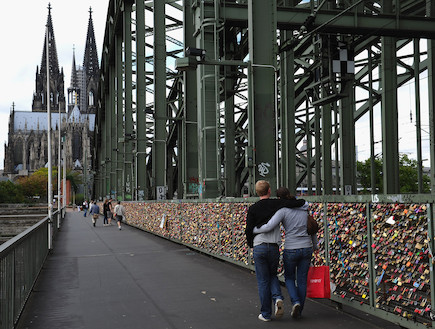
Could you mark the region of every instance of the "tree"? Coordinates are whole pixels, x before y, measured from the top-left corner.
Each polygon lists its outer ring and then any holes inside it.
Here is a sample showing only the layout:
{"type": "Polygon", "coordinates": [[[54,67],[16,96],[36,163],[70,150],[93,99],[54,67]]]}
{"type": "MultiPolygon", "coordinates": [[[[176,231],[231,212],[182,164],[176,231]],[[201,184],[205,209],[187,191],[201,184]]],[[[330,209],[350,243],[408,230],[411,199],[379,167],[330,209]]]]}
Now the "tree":
{"type": "MultiPolygon", "coordinates": [[[[357,162],[357,175],[359,182],[364,189],[363,193],[371,193],[371,159],[368,159],[364,162],[357,162]]],[[[378,192],[383,191],[382,166],[383,166],[382,160],[376,157],[374,160],[375,168],[375,181],[376,191],[373,192],[373,194],[380,193],[378,192]]]]}
{"type": "MultiPolygon", "coordinates": [[[[28,198],[32,198],[37,195],[41,199],[47,199],[48,193],[47,194],[48,188],[48,168],[40,168],[35,172],[31,175],[26,177],[22,177],[18,179],[18,183],[21,187],[24,196],[28,198]]],[[[57,168],[53,167],[52,173],[52,177],[53,191],[57,191],[57,181],[55,178],[57,175],[57,168]]]]}
{"type": "Polygon", "coordinates": [[[76,171],[72,170],[67,170],[66,173],[66,179],[70,181],[71,186],[74,192],[77,193],[79,185],[82,184],[82,178],[80,173],[76,171]]]}
{"type": "MultiPolygon", "coordinates": [[[[410,159],[406,154],[400,154],[399,159],[399,173],[400,193],[418,193],[418,164],[417,160],[410,159]]],[[[364,189],[362,193],[370,193],[371,189],[371,160],[368,159],[364,162],[357,162],[357,169],[359,182],[364,189]]],[[[379,158],[375,158],[375,174],[376,190],[372,193],[383,193],[383,177],[382,173],[383,167],[383,160],[379,158]]],[[[430,193],[430,179],[428,175],[423,175],[423,193],[430,193]]]]}
{"type": "MultiPolygon", "coordinates": [[[[402,154],[399,159],[399,176],[401,189],[400,190],[401,193],[418,193],[418,161],[413,159],[409,159],[409,158],[406,154],[402,154]]],[[[427,175],[423,175],[422,179],[423,181],[423,193],[430,193],[430,177],[427,175]]]]}
{"type": "Polygon", "coordinates": [[[4,181],[0,182],[0,203],[23,203],[24,201],[24,197],[20,186],[10,181],[4,181]]]}

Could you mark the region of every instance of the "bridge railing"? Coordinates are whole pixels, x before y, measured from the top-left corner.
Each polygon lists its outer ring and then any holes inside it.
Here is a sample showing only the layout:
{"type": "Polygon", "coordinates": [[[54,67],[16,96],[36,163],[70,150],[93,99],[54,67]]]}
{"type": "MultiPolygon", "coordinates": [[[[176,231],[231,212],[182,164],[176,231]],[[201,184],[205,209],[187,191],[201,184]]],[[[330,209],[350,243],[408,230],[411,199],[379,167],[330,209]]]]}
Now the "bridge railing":
{"type": "Polygon", "coordinates": [[[61,218],[64,218],[64,212],[55,211],[52,216],[52,221],[48,216],[37,223],[20,234],[0,245],[0,329],[10,329],[14,328],[16,324],[44,263],[49,251],[49,233],[52,239],[58,231],[61,218]]]}
{"type": "MultiPolygon", "coordinates": [[[[435,324],[431,301],[435,299],[433,260],[434,240],[433,209],[435,201],[430,195],[386,195],[384,196],[351,196],[305,197],[310,203],[310,210],[320,225],[318,236],[321,256],[316,264],[330,266],[332,292],[331,299],[340,305],[345,304],[355,307],[408,328],[426,328],[435,324]]],[[[247,209],[256,200],[237,199],[229,201],[209,201],[125,202],[128,224],[244,267],[254,269],[251,249],[247,247],[244,233],[247,209]]]]}

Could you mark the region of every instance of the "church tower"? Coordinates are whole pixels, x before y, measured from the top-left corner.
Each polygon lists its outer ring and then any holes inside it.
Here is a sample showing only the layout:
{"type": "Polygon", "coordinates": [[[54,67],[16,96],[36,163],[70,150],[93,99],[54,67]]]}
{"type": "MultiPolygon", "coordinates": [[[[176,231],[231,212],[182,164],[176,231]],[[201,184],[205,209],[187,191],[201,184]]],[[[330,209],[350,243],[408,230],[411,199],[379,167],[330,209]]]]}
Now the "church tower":
{"type": "Polygon", "coordinates": [[[82,77],[82,70],[81,68],[77,68],[76,64],[75,55],[75,49],[73,49],[73,58],[71,76],[71,81],[70,86],[67,91],[68,95],[68,113],[69,115],[76,105],[79,105],[80,99],[81,101],[80,93],[81,87],[80,89],[81,84],[79,79],[82,77]]]}
{"type": "Polygon", "coordinates": [[[32,112],[47,112],[47,66],[46,64],[47,56],[49,56],[50,92],[50,106],[52,112],[58,112],[60,107],[61,112],[65,112],[64,78],[63,68],[60,72],[55,40],[51,14],[51,6],[49,3],[48,10],[47,26],[48,28],[48,55],[47,52],[47,29],[45,34],[42,58],[40,69],[37,66],[36,73],[36,87],[32,104],[32,112]]]}
{"type": "Polygon", "coordinates": [[[5,173],[12,175],[28,175],[46,165],[48,160],[47,109],[47,58],[49,58],[50,90],[50,103],[51,109],[53,138],[50,146],[53,151],[53,157],[57,158],[57,146],[59,133],[65,137],[64,144],[66,167],[86,171],[91,163],[91,152],[94,148],[94,136],[96,109],[95,98],[99,76],[99,66],[92,17],[92,9],[90,12],[83,66],[76,66],[75,49],[73,52],[71,86],[68,90],[68,113],[66,113],[66,103],[64,91],[64,72],[59,69],[59,65],[53,28],[50,3],[48,9],[47,27],[45,37],[48,33],[48,52],[46,48],[47,44],[44,38],[41,66],[36,69],[36,88],[33,96],[32,111],[17,111],[14,107],[10,113],[9,124],[8,143],[5,147],[5,173]]]}
{"type": "Polygon", "coordinates": [[[85,84],[85,88],[82,92],[82,97],[86,102],[85,107],[80,110],[82,111],[86,110],[87,114],[96,114],[96,95],[98,86],[99,76],[99,65],[94,30],[92,16],[92,10],[90,7],[89,12],[89,18],[87,34],[86,41],[85,51],[83,63],[83,73],[85,84]]]}

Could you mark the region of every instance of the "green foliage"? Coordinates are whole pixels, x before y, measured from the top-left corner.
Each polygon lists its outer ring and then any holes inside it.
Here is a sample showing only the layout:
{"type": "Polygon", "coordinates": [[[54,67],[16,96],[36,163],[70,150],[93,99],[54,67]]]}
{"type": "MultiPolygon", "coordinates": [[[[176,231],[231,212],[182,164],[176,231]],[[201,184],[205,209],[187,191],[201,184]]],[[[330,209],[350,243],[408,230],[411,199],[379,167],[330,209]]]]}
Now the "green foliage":
{"type": "MultiPolygon", "coordinates": [[[[399,173],[400,193],[418,193],[418,164],[417,160],[410,159],[406,154],[401,154],[399,158],[399,173]]],[[[364,162],[357,162],[358,179],[363,189],[363,193],[370,193],[371,189],[371,160],[369,158],[364,162]]],[[[375,173],[376,191],[372,193],[383,193],[383,160],[378,158],[374,159],[375,165],[375,173]]],[[[430,193],[430,179],[428,175],[423,175],[423,193],[430,193]]]]}
{"type": "Polygon", "coordinates": [[[66,175],[66,179],[70,181],[71,185],[71,187],[75,193],[76,192],[78,191],[78,187],[81,183],[82,185],[82,177],[80,173],[73,170],[67,170],[66,175]]]}
{"type": "MultiPolygon", "coordinates": [[[[0,203],[17,203],[30,202],[34,200],[34,197],[39,197],[37,201],[40,202],[46,202],[48,193],[47,194],[48,184],[48,168],[41,168],[29,176],[18,178],[16,183],[10,182],[11,181],[0,182],[0,203]]],[[[70,180],[72,189],[77,193],[78,185],[82,183],[81,174],[70,169],[66,174],[67,180],[70,180]]],[[[57,168],[53,166],[52,176],[53,191],[57,191],[57,168]]],[[[83,201],[83,196],[82,194],[80,205],[83,201]]],[[[76,198],[81,196],[79,194],[76,198]]]]}
{"type": "Polygon", "coordinates": [[[84,194],[80,193],[78,194],[76,194],[75,197],[75,204],[81,206],[83,204],[84,198],[84,194]]]}
{"type": "MultiPolygon", "coordinates": [[[[39,201],[46,201],[48,193],[48,168],[40,168],[35,172],[31,175],[26,177],[22,177],[18,179],[18,183],[21,187],[23,194],[26,198],[32,199],[34,197],[40,197],[39,201]]],[[[52,177],[53,191],[57,191],[57,168],[53,167],[52,173],[52,177]]]]}
{"type": "MultiPolygon", "coordinates": [[[[364,162],[357,162],[357,176],[361,185],[363,188],[363,193],[365,194],[370,193],[371,189],[371,159],[368,159],[364,162]]],[[[373,194],[380,193],[383,191],[382,167],[383,164],[381,159],[375,157],[374,161],[375,169],[375,175],[376,191],[373,192],[373,194]]]]}
{"type": "Polygon", "coordinates": [[[45,176],[44,172],[39,170],[31,175],[26,177],[20,177],[18,180],[18,184],[21,186],[24,196],[28,198],[32,198],[34,196],[39,196],[40,198],[47,197],[47,190],[48,172],[45,176]]]}
{"type": "Polygon", "coordinates": [[[25,200],[20,185],[14,183],[10,181],[4,181],[0,182],[0,203],[23,203],[25,200]]]}
{"type": "MultiPolygon", "coordinates": [[[[401,190],[399,191],[402,193],[418,193],[418,164],[417,160],[410,159],[406,154],[400,156],[399,163],[399,173],[401,190]]],[[[430,193],[430,177],[427,175],[423,175],[422,180],[423,178],[423,193],[430,193]]]]}

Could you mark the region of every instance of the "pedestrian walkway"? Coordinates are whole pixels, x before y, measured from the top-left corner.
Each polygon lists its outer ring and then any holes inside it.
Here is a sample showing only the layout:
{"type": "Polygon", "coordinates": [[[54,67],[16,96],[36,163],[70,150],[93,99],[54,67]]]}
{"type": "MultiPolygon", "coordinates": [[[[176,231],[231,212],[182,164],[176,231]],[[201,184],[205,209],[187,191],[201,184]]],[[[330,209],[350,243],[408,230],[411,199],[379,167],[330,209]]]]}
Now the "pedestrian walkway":
{"type": "Polygon", "coordinates": [[[293,328],[315,329],[320,328],[345,328],[360,329],[382,328],[395,329],[400,327],[350,308],[345,308],[345,312],[336,310],[329,301],[307,300],[303,319],[296,321],[290,317],[289,299],[284,288],[286,313],[281,319],[267,323],[258,320],[259,304],[255,274],[249,271],[193,251],[183,246],[124,225],[119,231],[113,221],[111,226],[103,226],[101,216],[96,226],[92,227],[91,216],[83,217],[83,212],[68,212],[56,239],[53,252],[49,255],[18,325],[18,329],[74,329],[78,328],[95,329],[143,329],[172,329],[293,328]]]}

